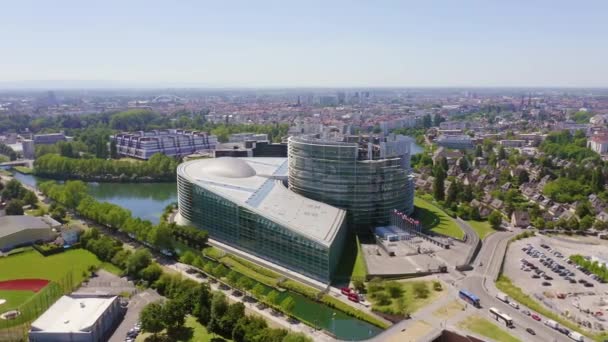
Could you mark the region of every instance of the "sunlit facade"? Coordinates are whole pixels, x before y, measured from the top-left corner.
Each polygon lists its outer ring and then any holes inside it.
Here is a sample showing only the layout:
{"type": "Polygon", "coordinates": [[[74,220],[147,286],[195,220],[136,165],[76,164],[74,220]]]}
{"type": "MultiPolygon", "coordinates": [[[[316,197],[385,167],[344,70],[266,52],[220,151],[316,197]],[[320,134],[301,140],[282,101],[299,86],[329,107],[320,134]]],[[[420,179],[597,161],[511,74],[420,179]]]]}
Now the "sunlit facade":
{"type": "Polygon", "coordinates": [[[347,220],[349,228],[355,231],[364,231],[375,226],[388,224],[390,212],[395,209],[407,213],[413,212],[414,185],[410,167],[410,151],[412,140],[406,136],[395,135],[380,137],[343,136],[328,138],[321,138],[317,136],[290,137],[288,150],[289,168],[289,189],[309,198],[347,210],[347,220]]]}
{"type": "Polygon", "coordinates": [[[211,238],[301,274],[326,283],[330,282],[336,270],[343,246],[345,231],[345,211],[304,197],[290,191],[285,185],[287,160],[283,158],[227,158],[197,160],[181,164],[178,168],[178,185],[179,221],[196,226],[209,232],[211,238]]]}

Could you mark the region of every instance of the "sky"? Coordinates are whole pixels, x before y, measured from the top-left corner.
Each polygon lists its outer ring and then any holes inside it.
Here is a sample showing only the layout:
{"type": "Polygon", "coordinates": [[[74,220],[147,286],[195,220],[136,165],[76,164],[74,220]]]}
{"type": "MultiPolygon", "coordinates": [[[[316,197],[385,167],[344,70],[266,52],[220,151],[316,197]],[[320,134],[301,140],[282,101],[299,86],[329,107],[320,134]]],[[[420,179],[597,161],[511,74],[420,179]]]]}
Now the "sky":
{"type": "Polygon", "coordinates": [[[0,83],[40,80],[109,81],[130,84],[229,87],[514,87],[522,86],[555,87],[608,87],[608,1],[516,0],[375,1],[289,0],[276,1],[186,0],[163,1],[115,0],[93,1],[71,0],[38,1],[24,0],[2,0],[2,17],[0,21],[0,83]]]}

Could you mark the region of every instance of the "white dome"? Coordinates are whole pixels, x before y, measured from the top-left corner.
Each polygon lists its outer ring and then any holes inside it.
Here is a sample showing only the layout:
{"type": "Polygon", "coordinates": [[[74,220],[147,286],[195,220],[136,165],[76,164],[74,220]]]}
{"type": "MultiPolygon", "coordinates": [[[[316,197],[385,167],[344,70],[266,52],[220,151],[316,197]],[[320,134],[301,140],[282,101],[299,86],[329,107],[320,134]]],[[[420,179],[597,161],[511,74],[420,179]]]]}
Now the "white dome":
{"type": "Polygon", "coordinates": [[[251,177],[256,175],[256,171],[246,162],[237,158],[229,157],[223,157],[207,160],[203,165],[203,172],[209,175],[227,178],[244,178],[251,177]]]}

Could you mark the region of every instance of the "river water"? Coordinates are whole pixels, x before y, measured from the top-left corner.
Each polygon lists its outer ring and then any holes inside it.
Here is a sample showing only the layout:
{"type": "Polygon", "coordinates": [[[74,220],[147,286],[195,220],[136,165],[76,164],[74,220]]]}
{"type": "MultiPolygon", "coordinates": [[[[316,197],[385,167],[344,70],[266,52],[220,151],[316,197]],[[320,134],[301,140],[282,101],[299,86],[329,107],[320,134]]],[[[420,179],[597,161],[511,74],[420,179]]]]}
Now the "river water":
{"type": "MultiPolygon", "coordinates": [[[[149,220],[157,224],[163,210],[169,204],[177,200],[176,183],[88,183],[89,193],[98,200],[110,202],[130,210],[134,216],[149,220]]],[[[347,314],[311,300],[299,294],[287,291],[280,294],[281,300],[288,295],[295,300],[294,314],[322,329],[329,331],[338,338],[344,340],[364,340],[379,334],[382,330],[375,326],[347,315],[347,314]]],[[[34,187],[40,182],[46,179],[14,172],[14,177],[24,184],[34,187]]],[[[265,289],[270,292],[270,287],[265,289]]]]}

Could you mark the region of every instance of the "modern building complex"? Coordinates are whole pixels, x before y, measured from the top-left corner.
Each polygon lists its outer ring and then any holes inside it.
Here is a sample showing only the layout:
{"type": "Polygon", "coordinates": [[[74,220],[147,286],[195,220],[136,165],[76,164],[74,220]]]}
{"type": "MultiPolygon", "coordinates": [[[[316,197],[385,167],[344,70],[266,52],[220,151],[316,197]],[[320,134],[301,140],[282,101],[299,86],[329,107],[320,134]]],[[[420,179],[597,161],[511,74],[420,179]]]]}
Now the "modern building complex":
{"type": "Polygon", "coordinates": [[[190,224],[209,231],[211,238],[265,260],[325,283],[330,282],[336,270],[342,250],[346,232],[345,221],[346,211],[308,198],[291,191],[286,185],[288,163],[286,158],[239,158],[225,157],[212,159],[201,159],[182,163],[177,170],[179,214],[176,219],[178,223],[190,224]]]}
{"type": "Polygon", "coordinates": [[[111,139],[116,145],[118,154],[124,156],[147,160],[153,155],[157,153],[178,157],[188,155],[200,150],[209,150],[214,149],[218,141],[216,136],[201,132],[175,129],[169,130],[157,130],[146,132],[141,131],[134,133],[121,133],[111,137],[111,139]]]}
{"type": "Polygon", "coordinates": [[[108,340],[112,331],[122,317],[122,310],[120,306],[119,297],[115,296],[89,295],[81,295],[73,294],[68,296],[63,296],[56,302],[31,325],[29,336],[29,342],[52,342],[63,341],[86,342],[99,342],[108,340]]]}
{"type": "Polygon", "coordinates": [[[267,141],[248,141],[244,142],[231,142],[217,145],[213,156],[217,158],[220,157],[280,157],[287,158],[287,144],[278,143],[274,144],[270,143],[267,141]]]}
{"type": "Polygon", "coordinates": [[[371,231],[372,227],[388,224],[390,212],[395,209],[408,214],[414,210],[414,184],[410,166],[410,151],[412,139],[401,135],[377,136],[351,136],[338,134],[333,136],[326,136],[322,138],[318,135],[314,135],[289,138],[288,154],[289,166],[289,188],[294,192],[309,198],[347,210],[348,214],[347,222],[351,231],[371,231]]]}
{"type": "Polygon", "coordinates": [[[53,144],[54,144],[61,141],[67,141],[71,140],[71,137],[67,137],[62,133],[51,133],[49,134],[37,134],[33,136],[34,144],[38,145],[53,144]]]}
{"type": "Polygon", "coordinates": [[[471,137],[467,135],[441,135],[437,140],[437,144],[440,146],[453,149],[473,149],[474,145],[473,141],[471,137]]]}
{"type": "Polygon", "coordinates": [[[48,241],[53,239],[56,235],[51,228],[59,228],[61,224],[49,217],[41,217],[13,215],[0,217],[0,251],[10,250],[15,247],[31,244],[37,241],[48,241]]]}

